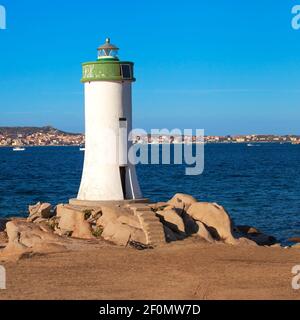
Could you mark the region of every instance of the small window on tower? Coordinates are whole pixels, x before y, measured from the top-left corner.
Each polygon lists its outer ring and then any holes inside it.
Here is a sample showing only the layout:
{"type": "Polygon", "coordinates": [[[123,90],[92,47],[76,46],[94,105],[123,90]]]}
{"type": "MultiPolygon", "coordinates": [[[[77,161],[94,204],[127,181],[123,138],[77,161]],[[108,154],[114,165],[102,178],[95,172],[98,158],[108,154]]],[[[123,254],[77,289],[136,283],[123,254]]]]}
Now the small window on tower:
{"type": "Polygon", "coordinates": [[[119,127],[122,128],[127,128],[127,119],[125,118],[119,118],[119,127]]]}
{"type": "Polygon", "coordinates": [[[131,65],[127,64],[122,64],[121,66],[122,78],[125,79],[130,79],[132,78],[131,71],[131,65]]]}

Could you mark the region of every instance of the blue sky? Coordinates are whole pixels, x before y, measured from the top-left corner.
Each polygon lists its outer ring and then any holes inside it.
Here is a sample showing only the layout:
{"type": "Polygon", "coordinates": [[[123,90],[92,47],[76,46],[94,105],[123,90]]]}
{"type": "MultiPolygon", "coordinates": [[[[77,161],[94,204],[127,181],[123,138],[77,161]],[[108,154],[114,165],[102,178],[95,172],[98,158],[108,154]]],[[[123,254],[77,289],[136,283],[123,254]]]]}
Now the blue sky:
{"type": "Polygon", "coordinates": [[[194,0],[188,1],[150,0],[104,1],[98,0],[72,1],[0,0],[7,10],[7,30],[0,30],[0,126],[29,125],[51,125],[66,130],[80,132],[84,130],[83,87],[81,83],[81,62],[96,60],[96,48],[109,36],[120,48],[120,58],[134,61],[137,81],[133,87],[134,126],[148,130],[152,128],[204,128],[207,134],[275,133],[280,134],[295,133],[300,135],[300,31],[291,29],[292,5],[300,4],[300,0],[254,0],[250,1],[230,0],[194,0]]]}

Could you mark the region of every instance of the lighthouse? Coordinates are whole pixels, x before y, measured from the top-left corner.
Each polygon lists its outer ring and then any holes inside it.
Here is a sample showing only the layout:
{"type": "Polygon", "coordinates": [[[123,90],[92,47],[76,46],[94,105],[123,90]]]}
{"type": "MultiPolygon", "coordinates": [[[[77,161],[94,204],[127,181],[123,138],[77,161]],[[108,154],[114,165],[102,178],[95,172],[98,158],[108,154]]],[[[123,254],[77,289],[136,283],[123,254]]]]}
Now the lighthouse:
{"type": "Polygon", "coordinates": [[[110,43],[111,39],[107,38],[105,43],[98,48],[98,61],[83,63],[83,76],[81,81],[84,85],[85,103],[85,151],[83,171],[77,199],[70,200],[70,204],[91,204],[99,202],[130,201],[143,201],[138,181],[135,166],[128,161],[128,153],[132,146],[128,136],[132,129],[132,84],[135,80],[134,75],[134,63],[126,61],[120,61],[118,57],[118,47],[110,43]]]}

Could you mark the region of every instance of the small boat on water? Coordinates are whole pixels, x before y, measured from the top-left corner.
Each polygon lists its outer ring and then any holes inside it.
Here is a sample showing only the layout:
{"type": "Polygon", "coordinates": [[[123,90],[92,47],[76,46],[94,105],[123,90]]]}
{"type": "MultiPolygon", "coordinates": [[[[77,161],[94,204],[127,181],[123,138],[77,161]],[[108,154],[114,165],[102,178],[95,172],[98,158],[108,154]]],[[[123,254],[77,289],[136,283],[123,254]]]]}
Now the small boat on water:
{"type": "Polygon", "coordinates": [[[81,151],[85,151],[85,147],[80,147],[79,150],[81,151]]]}
{"type": "Polygon", "coordinates": [[[25,151],[26,149],[23,147],[14,147],[13,150],[15,152],[25,151]]]}
{"type": "Polygon", "coordinates": [[[253,144],[249,143],[248,145],[247,143],[247,147],[258,147],[261,145],[257,144],[253,144]]]}

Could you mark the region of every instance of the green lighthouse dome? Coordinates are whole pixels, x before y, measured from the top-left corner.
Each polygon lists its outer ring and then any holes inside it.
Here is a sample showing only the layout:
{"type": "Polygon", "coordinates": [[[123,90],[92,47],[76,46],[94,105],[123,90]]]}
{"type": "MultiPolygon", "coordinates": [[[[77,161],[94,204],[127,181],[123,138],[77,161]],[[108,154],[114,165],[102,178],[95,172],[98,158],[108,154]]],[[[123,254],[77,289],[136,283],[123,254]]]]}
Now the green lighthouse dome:
{"type": "Polygon", "coordinates": [[[114,45],[110,43],[110,39],[107,37],[105,44],[101,45],[98,49],[98,61],[83,63],[83,76],[80,82],[103,81],[135,81],[133,70],[134,63],[126,61],[120,61],[118,57],[118,52],[119,48],[114,45]]]}

